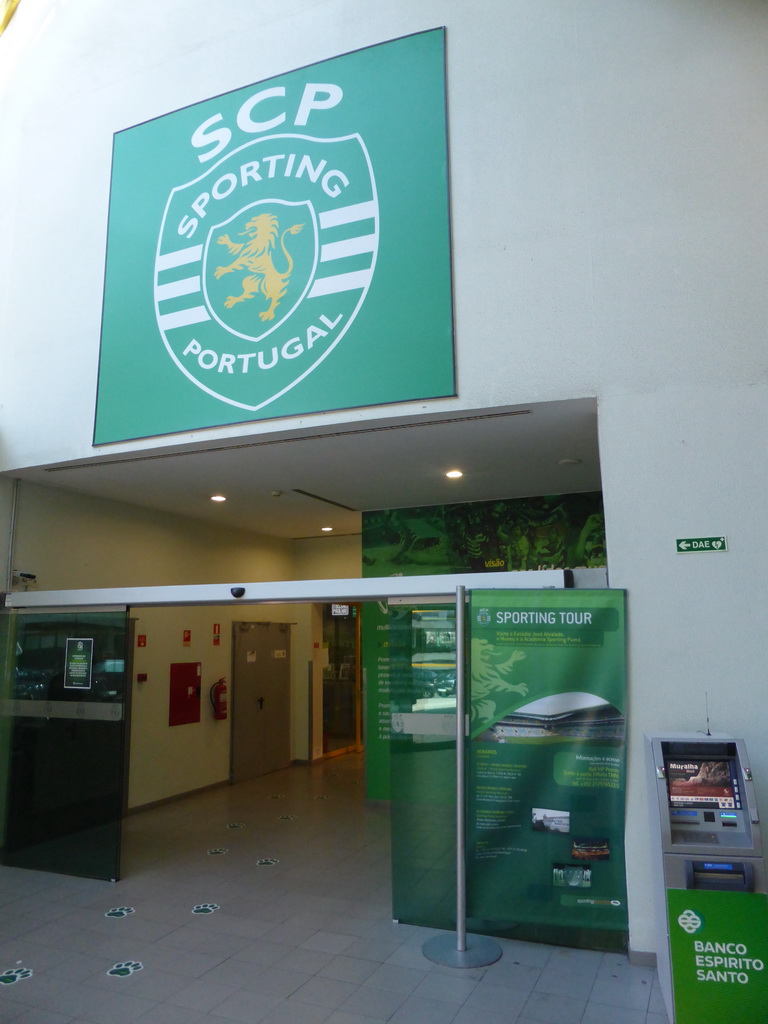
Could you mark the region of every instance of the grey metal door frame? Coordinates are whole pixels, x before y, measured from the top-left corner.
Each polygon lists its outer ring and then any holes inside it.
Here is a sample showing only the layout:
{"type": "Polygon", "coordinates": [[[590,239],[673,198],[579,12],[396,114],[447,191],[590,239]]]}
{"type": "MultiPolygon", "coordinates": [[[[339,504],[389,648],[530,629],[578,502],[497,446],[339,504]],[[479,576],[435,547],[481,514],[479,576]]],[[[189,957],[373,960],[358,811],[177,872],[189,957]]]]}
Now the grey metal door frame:
{"type": "MultiPolygon", "coordinates": [[[[420,600],[432,597],[452,597],[458,585],[467,589],[560,589],[572,586],[574,571],[557,569],[513,572],[473,573],[405,577],[383,577],[316,580],[135,587],[5,593],[3,601],[6,608],[47,608],[62,610],[69,606],[87,606],[94,609],[104,606],[123,605],[133,608],[160,606],[285,604],[372,601],[411,597],[420,600]]],[[[579,586],[605,586],[605,570],[577,570],[580,575],[594,573],[594,584],[578,580],[579,586]]]]}

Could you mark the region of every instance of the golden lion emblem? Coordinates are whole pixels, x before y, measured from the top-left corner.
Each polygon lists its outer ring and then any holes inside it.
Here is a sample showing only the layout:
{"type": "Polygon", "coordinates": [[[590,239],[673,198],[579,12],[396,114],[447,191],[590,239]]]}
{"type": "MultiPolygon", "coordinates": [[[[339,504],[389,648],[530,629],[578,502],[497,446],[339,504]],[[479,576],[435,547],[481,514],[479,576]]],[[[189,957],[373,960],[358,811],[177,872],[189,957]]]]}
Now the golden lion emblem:
{"type": "Polygon", "coordinates": [[[297,235],[305,225],[296,224],[284,230],[280,236],[280,245],[287,262],[287,268],[281,272],[275,268],[272,256],[279,230],[278,218],[271,214],[258,214],[249,220],[240,235],[247,235],[249,240],[243,243],[234,243],[226,233],[217,239],[217,244],[225,245],[235,258],[228,266],[218,266],[213,273],[217,280],[226,274],[244,270],[248,271],[241,281],[242,291],[240,295],[227,297],[224,303],[226,308],[232,308],[236,303],[244,301],[260,293],[266,298],[269,304],[267,309],[258,314],[263,322],[274,319],[275,311],[286,291],[293,268],[293,260],[286,247],[285,238],[287,234],[297,235]]]}

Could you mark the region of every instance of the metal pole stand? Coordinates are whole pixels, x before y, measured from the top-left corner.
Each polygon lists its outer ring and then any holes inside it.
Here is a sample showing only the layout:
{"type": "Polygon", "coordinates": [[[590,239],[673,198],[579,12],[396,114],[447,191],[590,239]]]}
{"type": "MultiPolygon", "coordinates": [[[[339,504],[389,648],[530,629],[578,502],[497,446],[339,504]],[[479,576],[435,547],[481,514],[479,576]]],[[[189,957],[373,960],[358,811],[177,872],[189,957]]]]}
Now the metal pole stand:
{"type": "Polygon", "coordinates": [[[434,936],[423,944],[422,951],[425,957],[439,965],[460,968],[473,968],[490,965],[499,960],[502,954],[502,948],[491,939],[483,936],[466,935],[465,813],[465,743],[467,728],[465,705],[465,588],[459,585],[456,590],[456,866],[457,897],[456,910],[457,927],[455,936],[448,934],[434,936]]]}
{"type": "Polygon", "coordinates": [[[438,935],[426,941],[421,948],[425,957],[439,965],[458,968],[474,968],[493,964],[502,957],[502,949],[498,944],[486,936],[466,935],[465,950],[458,949],[456,936],[447,932],[445,935],[438,935]]]}

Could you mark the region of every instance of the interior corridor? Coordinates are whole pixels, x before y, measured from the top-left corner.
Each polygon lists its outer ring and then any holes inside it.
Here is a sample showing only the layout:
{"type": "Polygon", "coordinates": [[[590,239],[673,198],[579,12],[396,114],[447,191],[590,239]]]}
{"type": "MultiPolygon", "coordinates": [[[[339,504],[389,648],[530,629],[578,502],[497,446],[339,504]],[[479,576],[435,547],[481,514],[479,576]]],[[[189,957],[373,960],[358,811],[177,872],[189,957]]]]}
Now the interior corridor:
{"type": "Polygon", "coordinates": [[[386,808],[363,806],[361,757],[334,758],[311,767],[295,767],[237,786],[220,788],[130,816],[124,826],[123,880],[113,884],[0,866],[0,1024],[194,1024],[237,1021],[270,1024],[522,1024],[666,1024],[666,1017],[654,970],[631,966],[624,956],[501,940],[503,957],[491,967],[472,970],[442,968],[425,959],[420,948],[433,931],[392,922],[390,905],[389,824],[386,808]]]}

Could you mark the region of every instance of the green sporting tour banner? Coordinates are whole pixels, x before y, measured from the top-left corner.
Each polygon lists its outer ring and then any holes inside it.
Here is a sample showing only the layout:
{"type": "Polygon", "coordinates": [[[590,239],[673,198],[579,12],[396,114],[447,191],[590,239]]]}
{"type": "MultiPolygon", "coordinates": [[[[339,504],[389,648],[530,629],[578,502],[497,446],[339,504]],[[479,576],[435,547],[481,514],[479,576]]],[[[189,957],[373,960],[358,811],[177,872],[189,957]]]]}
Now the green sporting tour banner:
{"type": "Polygon", "coordinates": [[[591,932],[596,945],[622,948],[627,922],[624,845],[625,737],[626,732],[624,592],[608,590],[558,591],[514,591],[472,590],[469,610],[470,736],[468,770],[468,921],[477,931],[562,943],[565,935],[577,946],[581,932],[591,932]]]}
{"type": "MultiPolygon", "coordinates": [[[[466,752],[466,916],[469,931],[517,939],[608,950],[626,949],[627,916],[624,850],[625,752],[625,592],[602,590],[470,590],[464,655],[468,672],[469,741],[466,752]]],[[[386,638],[390,662],[389,678],[393,915],[409,924],[448,929],[456,927],[456,676],[457,662],[455,605],[392,606],[386,638]]]]}
{"type": "Polygon", "coordinates": [[[346,54],[199,102],[116,133],[114,140],[95,436],[96,444],[254,420],[455,395],[451,283],[443,29],[434,29],[346,54]]]}

